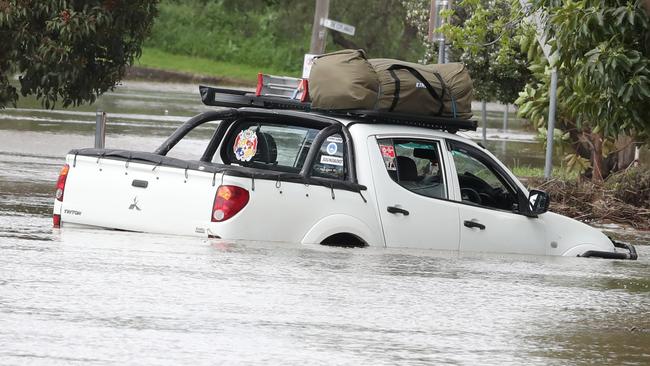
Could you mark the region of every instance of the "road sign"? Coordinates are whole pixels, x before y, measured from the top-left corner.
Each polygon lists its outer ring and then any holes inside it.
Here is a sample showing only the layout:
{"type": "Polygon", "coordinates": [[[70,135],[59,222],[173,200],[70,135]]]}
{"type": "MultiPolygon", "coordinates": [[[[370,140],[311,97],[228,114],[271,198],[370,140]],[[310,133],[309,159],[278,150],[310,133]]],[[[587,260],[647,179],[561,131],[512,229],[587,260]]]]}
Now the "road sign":
{"type": "Polygon", "coordinates": [[[329,19],[322,19],[322,25],[327,28],[335,30],[349,35],[354,36],[355,32],[355,28],[354,26],[339,22],[329,19]]]}

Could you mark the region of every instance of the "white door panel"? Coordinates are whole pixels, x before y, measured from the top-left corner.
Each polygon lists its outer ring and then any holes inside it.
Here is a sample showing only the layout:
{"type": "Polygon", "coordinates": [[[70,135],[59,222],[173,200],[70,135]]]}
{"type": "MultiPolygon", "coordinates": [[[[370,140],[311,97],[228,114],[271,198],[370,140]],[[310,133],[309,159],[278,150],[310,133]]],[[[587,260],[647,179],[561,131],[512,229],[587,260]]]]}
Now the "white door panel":
{"type": "Polygon", "coordinates": [[[459,229],[458,204],[451,201],[423,196],[410,191],[401,186],[391,178],[388,172],[376,138],[372,135],[368,140],[368,147],[378,208],[381,220],[387,247],[404,247],[449,250],[458,250],[459,242],[459,229]]]}
{"type": "Polygon", "coordinates": [[[460,251],[517,253],[545,255],[545,234],[544,226],[536,219],[513,213],[473,206],[468,204],[460,204],[460,251]]]}
{"type": "Polygon", "coordinates": [[[456,142],[451,142],[451,157],[450,162],[456,174],[454,178],[456,193],[460,198],[459,206],[460,226],[460,250],[465,251],[513,253],[546,255],[546,232],[543,220],[522,215],[517,212],[523,193],[503,168],[488,154],[477,148],[456,142]]]}

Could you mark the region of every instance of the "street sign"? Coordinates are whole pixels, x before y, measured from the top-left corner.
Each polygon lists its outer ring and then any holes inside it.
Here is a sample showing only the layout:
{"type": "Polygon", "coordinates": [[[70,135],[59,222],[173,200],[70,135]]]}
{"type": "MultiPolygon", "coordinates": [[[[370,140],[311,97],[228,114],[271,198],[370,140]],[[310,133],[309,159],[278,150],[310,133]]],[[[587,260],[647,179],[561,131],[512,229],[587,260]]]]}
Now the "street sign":
{"type": "Polygon", "coordinates": [[[329,19],[322,19],[322,25],[327,28],[343,33],[353,36],[354,36],[355,32],[355,28],[354,26],[339,22],[329,19]]]}

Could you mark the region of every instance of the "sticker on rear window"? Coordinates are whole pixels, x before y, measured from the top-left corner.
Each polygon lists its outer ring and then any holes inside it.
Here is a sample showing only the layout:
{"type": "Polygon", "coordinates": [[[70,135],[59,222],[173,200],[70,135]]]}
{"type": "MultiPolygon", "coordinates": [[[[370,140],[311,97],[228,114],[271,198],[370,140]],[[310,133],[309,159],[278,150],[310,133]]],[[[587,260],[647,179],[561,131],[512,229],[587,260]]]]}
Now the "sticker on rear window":
{"type": "Polygon", "coordinates": [[[327,153],[330,155],[334,155],[337,153],[338,149],[338,147],[336,143],[332,142],[327,145],[327,153]]]}
{"type": "Polygon", "coordinates": [[[257,152],[257,148],[258,140],[257,135],[255,131],[251,129],[243,130],[237,135],[235,140],[233,149],[235,156],[237,160],[246,162],[250,161],[257,152]]]}
{"type": "Polygon", "coordinates": [[[391,145],[382,145],[380,144],[379,146],[383,157],[386,157],[395,158],[395,154],[394,147],[391,145]]]}
{"type": "Polygon", "coordinates": [[[393,171],[397,170],[395,163],[395,159],[393,158],[384,158],[384,162],[387,170],[393,170],[393,171]]]}
{"type": "Polygon", "coordinates": [[[381,145],[382,144],[379,145],[386,169],[389,170],[395,171],[396,169],[395,158],[395,153],[394,146],[392,145],[381,145]]]}
{"type": "Polygon", "coordinates": [[[343,139],[341,137],[337,136],[330,136],[325,139],[329,142],[342,143],[343,141],[343,139]]]}
{"type": "Polygon", "coordinates": [[[343,166],[344,165],[343,158],[338,157],[334,156],[327,156],[323,155],[325,156],[321,156],[320,163],[323,164],[339,166],[343,166]]]}

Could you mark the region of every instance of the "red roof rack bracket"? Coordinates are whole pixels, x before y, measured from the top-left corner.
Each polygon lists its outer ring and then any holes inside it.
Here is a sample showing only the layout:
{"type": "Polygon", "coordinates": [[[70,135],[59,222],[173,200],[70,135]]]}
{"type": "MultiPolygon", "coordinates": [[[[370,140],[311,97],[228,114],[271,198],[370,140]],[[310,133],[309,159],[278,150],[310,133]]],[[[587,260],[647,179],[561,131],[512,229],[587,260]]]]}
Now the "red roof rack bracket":
{"type": "Polygon", "coordinates": [[[304,103],[304,102],[308,102],[310,100],[309,95],[308,79],[302,79],[301,84],[300,82],[299,90],[303,91],[302,92],[302,95],[300,101],[304,103]]]}
{"type": "Polygon", "coordinates": [[[257,82],[256,93],[255,93],[257,97],[261,96],[263,83],[263,75],[260,71],[260,73],[258,73],[257,82]]]}

